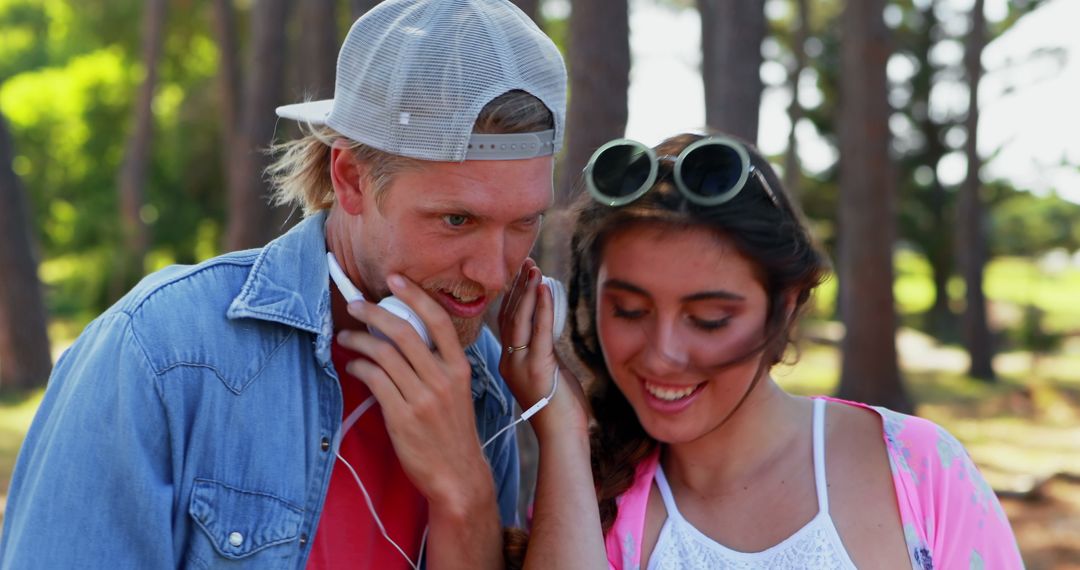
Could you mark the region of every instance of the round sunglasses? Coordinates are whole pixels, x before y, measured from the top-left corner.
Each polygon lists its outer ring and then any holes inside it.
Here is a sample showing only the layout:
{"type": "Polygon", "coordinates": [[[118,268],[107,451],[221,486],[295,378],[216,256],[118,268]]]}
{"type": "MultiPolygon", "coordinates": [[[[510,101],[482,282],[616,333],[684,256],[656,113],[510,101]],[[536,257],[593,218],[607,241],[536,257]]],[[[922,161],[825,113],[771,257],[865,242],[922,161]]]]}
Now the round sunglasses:
{"type": "Polygon", "coordinates": [[[604,144],[594,152],[585,169],[584,176],[588,191],[598,202],[615,207],[633,202],[647,192],[656,183],[660,160],[674,160],[673,175],[675,186],[688,200],[702,206],[715,206],[731,201],[742,189],[751,175],[755,175],[773,203],[778,206],[777,198],[763,175],[752,165],[748,152],[740,142],[725,137],[713,136],[697,140],[686,147],[677,155],[658,156],[652,148],[631,139],[616,139],[604,144]]]}

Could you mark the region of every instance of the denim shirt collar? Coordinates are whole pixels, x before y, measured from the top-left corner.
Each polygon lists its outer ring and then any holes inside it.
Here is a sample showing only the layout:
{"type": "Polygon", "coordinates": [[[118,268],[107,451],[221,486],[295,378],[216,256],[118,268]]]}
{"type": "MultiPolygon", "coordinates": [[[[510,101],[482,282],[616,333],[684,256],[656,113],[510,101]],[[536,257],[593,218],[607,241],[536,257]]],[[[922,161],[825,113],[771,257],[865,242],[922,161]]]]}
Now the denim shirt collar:
{"type": "MultiPolygon", "coordinates": [[[[326,247],[325,234],[326,210],[306,218],[285,234],[272,241],[260,252],[239,294],[234,298],[227,311],[228,319],[250,318],[283,324],[314,334],[316,360],[325,368],[332,368],[330,349],[333,332],[330,308],[328,268],[325,259],[326,247]]],[[[474,401],[487,393],[497,400],[504,411],[509,410],[510,405],[489,368],[480,345],[484,338],[483,334],[479,341],[467,347],[464,352],[471,365],[471,390],[474,401]]]]}
{"type": "Polygon", "coordinates": [[[326,213],[320,212],[305,219],[285,234],[267,244],[258,255],[244,284],[226,312],[229,319],[250,318],[284,324],[316,335],[316,353],[319,363],[325,366],[330,362],[329,348],[332,331],[330,316],[329,279],[325,258],[326,249],[324,229],[326,213]]]}

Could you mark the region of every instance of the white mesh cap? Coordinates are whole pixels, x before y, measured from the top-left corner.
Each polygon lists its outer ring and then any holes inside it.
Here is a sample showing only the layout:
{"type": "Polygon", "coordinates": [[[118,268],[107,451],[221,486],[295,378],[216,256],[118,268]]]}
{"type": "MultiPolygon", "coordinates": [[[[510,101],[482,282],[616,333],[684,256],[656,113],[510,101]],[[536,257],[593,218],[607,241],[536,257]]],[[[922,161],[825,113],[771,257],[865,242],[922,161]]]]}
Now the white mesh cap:
{"type": "Polygon", "coordinates": [[[385,0],[356,21],[349,32],[339,53],[334,99],[278,107],[277,116],[318,125],[327,125],[348,138],[392,154],[426,160],[459,162],[468,159],[511,159],[550,155],[558,151],[563,136],[566,100],[566,69],[557,47],[529,18],[508,0],[385,0]],[[499,135],[471,133],[480,110],[495,98],[511,90],[522,90],[538,98],[554,115],[555,131],[499,135]]]}

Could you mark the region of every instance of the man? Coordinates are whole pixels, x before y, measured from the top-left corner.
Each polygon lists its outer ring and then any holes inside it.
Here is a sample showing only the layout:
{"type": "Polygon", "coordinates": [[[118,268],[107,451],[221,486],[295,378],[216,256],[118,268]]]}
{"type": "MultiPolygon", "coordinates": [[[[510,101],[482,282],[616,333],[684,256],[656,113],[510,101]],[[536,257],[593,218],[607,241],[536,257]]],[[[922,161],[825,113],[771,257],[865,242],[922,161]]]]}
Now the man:
{"type": "Polygon", "coordinates": [[[87,328],[58,364],[15,468],[0,547],[0,568],[162,568],[501,567],[501,525],[513,524],[518,482],[516,447],[511,434],[480,446],[512,420],[512,397],[497,372],[501,348],[481,322],[483,312],[511,281],[536,239],[542,214],[552,201],[551,169],[563,130],[566,72],[555,45],[507,0],[387,0],[355,23],[339,54],[335,100],[282,107],[278,114],[309,124],[310,135],[284,145],[271,173],[278,202],[299,204],[307,215],[293,230],[261,249],[228,254],[193,267],[172,267],[150,276],[87,328]],[[327,251],[368,300],[394,295],[414,310],[428,327],[433,346],[430,350],[408,324],[371,303],[348,304],[328,276],[327,251]]]}

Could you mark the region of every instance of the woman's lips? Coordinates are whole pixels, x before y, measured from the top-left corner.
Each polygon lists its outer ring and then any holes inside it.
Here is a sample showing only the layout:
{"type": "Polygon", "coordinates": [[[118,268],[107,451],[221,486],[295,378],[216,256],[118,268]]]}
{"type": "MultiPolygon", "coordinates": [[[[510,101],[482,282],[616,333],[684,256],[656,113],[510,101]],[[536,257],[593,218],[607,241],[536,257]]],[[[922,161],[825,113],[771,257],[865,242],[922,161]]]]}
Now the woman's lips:
{"type": "Polygon", "coordinates": [[[661,384],[642,379],[641,384],[645,402],[653,410],[664,413],[676,413],[685,409],[693,403],[701,392],[706,383],[701,383],[693,385],[679,385],[661,384]]]}

